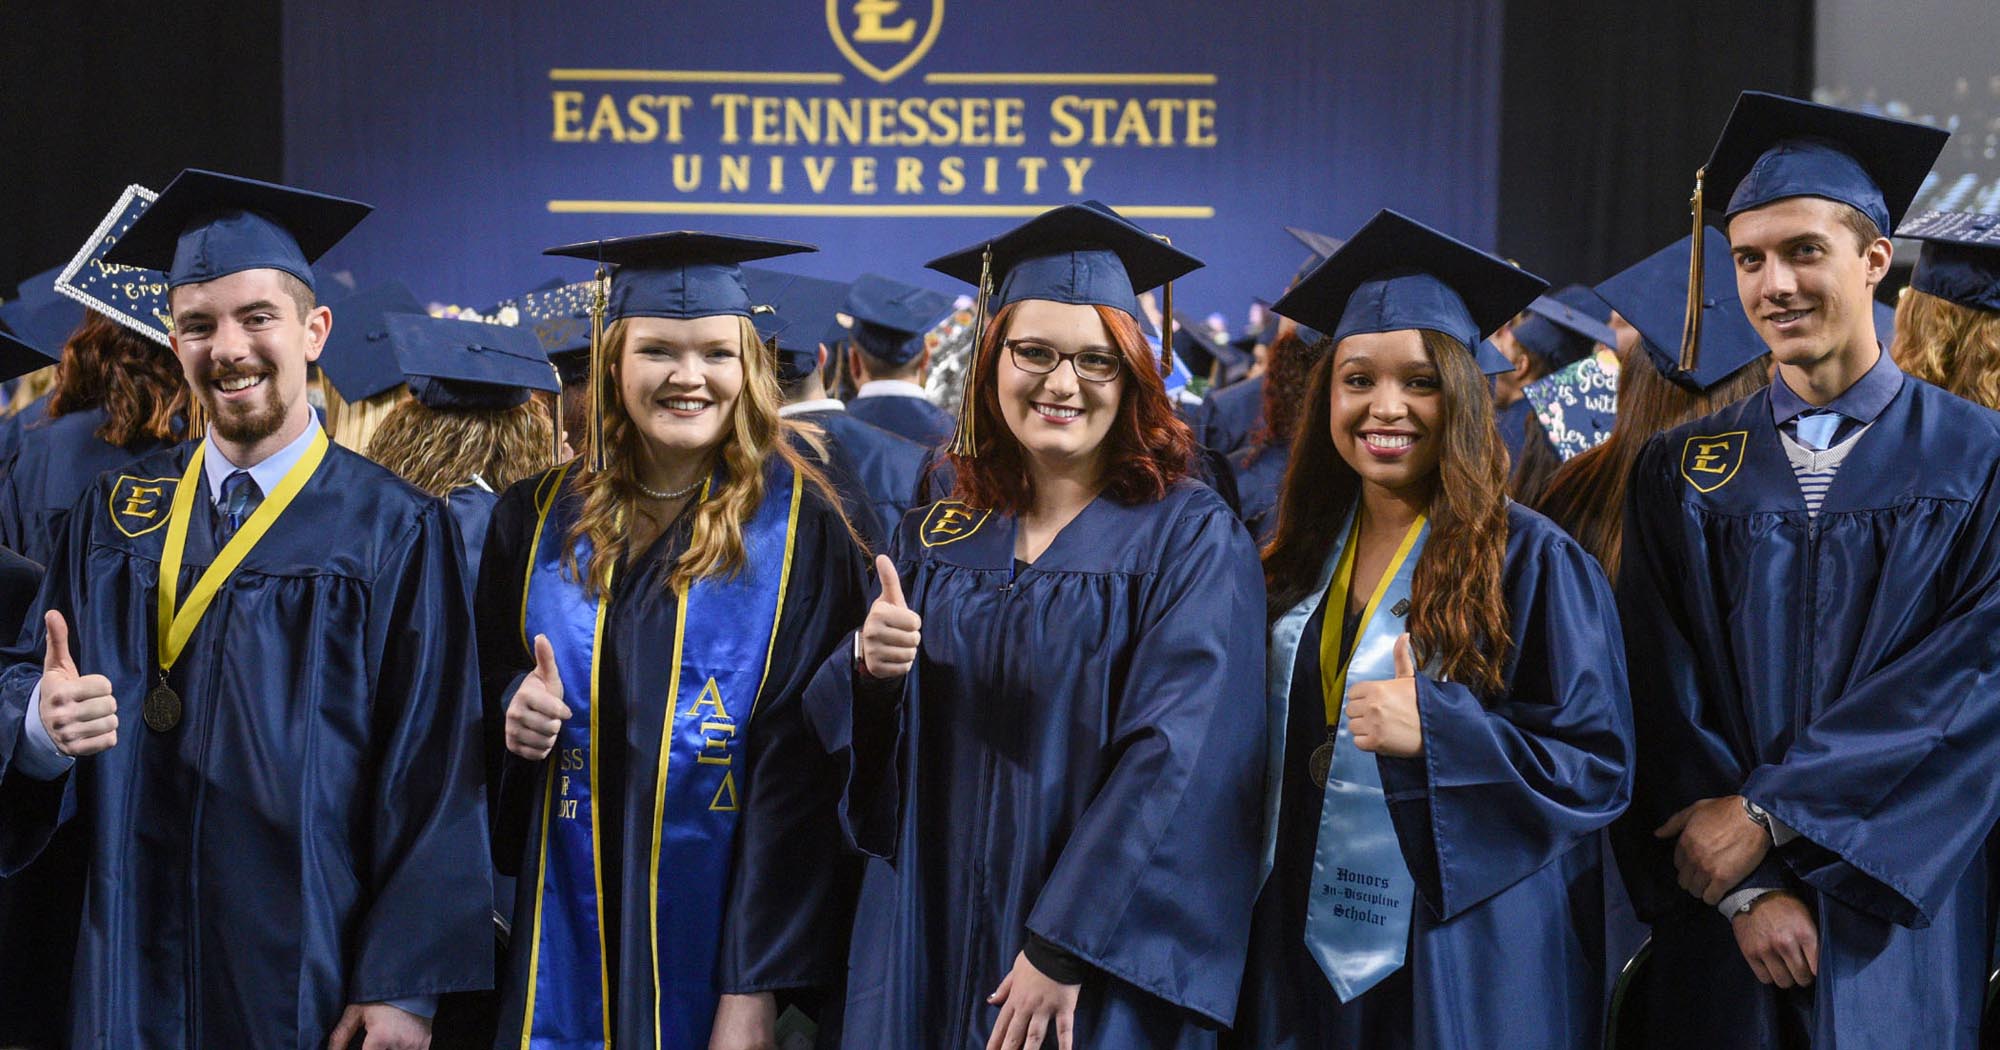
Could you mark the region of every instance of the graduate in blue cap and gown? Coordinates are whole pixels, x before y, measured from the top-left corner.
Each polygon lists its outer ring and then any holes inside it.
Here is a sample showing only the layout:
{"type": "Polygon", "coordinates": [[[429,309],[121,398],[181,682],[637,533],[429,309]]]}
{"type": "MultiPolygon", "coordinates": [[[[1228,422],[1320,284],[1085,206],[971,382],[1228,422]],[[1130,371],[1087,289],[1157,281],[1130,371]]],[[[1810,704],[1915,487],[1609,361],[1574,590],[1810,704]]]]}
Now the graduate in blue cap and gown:
{"type": "MultiPolygon", "coordinates": [[[[20,283],[16,298],[0,305],[0,322],[12,334],[50,359],[42,367],[52,367],[60,360],[64,346],[83,320],[86,311],[79,303],[53,290],[63,268],[59,267],[32,276],[20,283]]],[[[6,383],[8,395],[0,410],[9,412],[0,422],[0,464],[13,455],[24,427],[44,419],[48,389],[53,383],[53,374],[34,367],[6,383]]]]}
{"type": "Polygon", "coordinates": [[[1618,621],[1610,588],[1595,562],[1549,521],[1507,500],[1500,483],[1502,453],[1476,347],[1545,287],[1540,279],[1392,211],[1382,211],[1275,307],[1333,336],[1334,349],[1315,369],[1265,565],[1270,594],[1269,704],[1274,708],[1272,870],[1259,903],[1239,1035],[1242,1047],[1584,1047],[1597,1045],[1603,968],[1598,835],[1627,802],[1631,740],[1618,621]]]}
{"type": "Polygon", "coordinates": [[[807,696],[813,724],[846,771],[839,819],[850,844],[868,856],[849,959],[844,1046],[856,1048],[1206,1047],[1233,1018],[1258,870],[1257,833],[1262,791],[1261,588],[1251,539],[1214,491],[1188,478],[1193,440],[1166,396],[1158,361],[1139,331],[1137,295],[1201,265],[1095,201],[1058,207],[1010,231],[929,265],[979,288],[981,334],[953,455],[956,491],[921,515],[910,514],[877,567],[883,588],[862,631],[823,665],[807,696]]]}
{"type": "Polygon", "coordinates": [[[1512,463],[1521,462],[1528,417],[1534,414],[1534,404],[1526,395],[1526,387],[1589,356],[1597,346],[1614,346],[1616,339],[1608,324],[1610,310],[1588,289],[1576,284],[1532,301],[1516,324],[1495,337],[1494,343],[1504,352],[1510,346],[1517,351],[1511,375],[1497,382],[1514,396],[1496,409],[1496,423],[1512,463]]]}
{"type": "Polygon", "coordinates": [[[842,312],[850,318],[849,373],[858,387],[848,406],[854,417],[931,448],[940,448],[951,440],[956,426],[951,414],[928,400],[922,386],[930,355],[925,336],[953,309],[953,298],[875,274],[864,274],[852,284],[842,312]]]}
{"type": "Polygon", "coordinates": [[[753,317],[759,332],[775,350],[778,380],[785,401],[779,415],[817,428],[816,443],[824,448],[824,456],[802,430],[798,445],[820,463],[846,502],[851,520],[863,533],[871,551],[883,551],[902,518],[918,499],[919,483],[930,449],[850,415],[846,403],[828,395],[823,378],[828,351],[822,337],[847,298],[847,284],[746,266],[745,275],[753,300],[773,307],[753,317]]]}
{"type": "Polygon", "coordinates": [[[339,1046],[363,1031],[378,1046],[421,1046],[436,996],[491,983],[487,845],[471,620],[453,526],[443,507],[357,455],[330,446],[305,398],[306,366],[321,350],[332,316],[315,302],[310,263],[369,212],[357,202],[209,172],[184,170],[107,255],[107,261],[167,272],[176,355],[208,422],[204,439],[151,454],[100,478],[78,502],[52,555],[39,605],[0,682],[0,873],[32,861],[61,821],[76,820],[90,839],[83,930],[72,980],[71,1045],[221,1046],[339,1046]]]}
{"type": "Polygon", "coordinates": [[[1907,373],[1989,408],[2000,408],[2000,278],[2000,215],[1965,212],[1928,212],[1899,227],[1896,235],[1922,243],[1908,286],[1895,309],[1902,328],[1893,339],[1882,331],[1878,311],[1878,337],[1907,373]]]}
{"type": "Polygon", "coordinates": [[[780,418],[775,362],[755,329],[739,263],[814,250],[792,242],[679,231],[574,244],[547,253],[600,262],[601,293],[591,377],[592,423],[581,457],[509,489],[493,512],[479,584],[480,662],[496,731],[495,862],[518,879],[499,1028],[504,1045],[533,1047],[642,1046],[673,1050],[770,1045],[782,994],[815,1008],[838,997],[855,867],[844,860],[833,810],[839,779],[805,723],[799,697],[819,661],[862,619],[865,560],[835,492],[793,445],[793,424],[780,418]]]}
{"type": "MultiPolygon", "coordinates": [[[[1267,433],[1267,387],[1273,380],[1273,370],[1284,371],[1277,363],[1277,355],[1293,342],[1302,342],[1308,346],[1319,342],[1319,333],[1298,327],[1297,323],[1272,311],[1268,316],[1264,337],[1266,369],[1257,375],[1211,391],[1204,399],[1202,440],[1210,447],[1233,460],[1257,443],[1260,435],[1267,433]]],[[[1288,225],[1285,230],[1310,252],[1283,290],[1288,290],[1341,245],[1340,238],[1288,225]]],[[[1246,496],[1253,486],[1243,485],[1239,478],[1239,487],[1246,496]]]]}
{"type": "MultiPolygon", "coordinates": [[[[1632,665],[1650,669],[1633,680],[1639,758],[1633,808],[1617,830],[1621,866],[1640,914],[1653,924],[1652,975],[1642,988],[1660,1046],[1978,1046],[1991,949],[1995,865],[1986,845],[2000,807],[1991,772],[2000,761],[2000,707],[1988,701],[2000,683],[2000,416],[1902,374],[1875,338],[1871,293],[1891,265],[1891,234],[1948,137],[1942,130],[1757,92],[1744,92],[1698,181],[1695,201],[1722,211],[1741,306],[1778,365],[1767,390],[1659,436],[1642,451],[1630,482],[1619,589],[1632,665]]],[[[1699,341],[1682,346],[1682,366],[1699,364],[1699,341]]]]}

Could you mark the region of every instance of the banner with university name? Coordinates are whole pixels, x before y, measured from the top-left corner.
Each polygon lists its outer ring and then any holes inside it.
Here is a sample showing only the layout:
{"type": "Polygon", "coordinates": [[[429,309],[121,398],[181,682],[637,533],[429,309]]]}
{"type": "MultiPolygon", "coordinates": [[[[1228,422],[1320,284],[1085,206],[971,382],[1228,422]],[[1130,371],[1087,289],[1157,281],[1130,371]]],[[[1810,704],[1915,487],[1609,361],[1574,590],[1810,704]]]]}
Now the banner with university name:
{"type": "Polygon", "coordinates": [[[1098,198],[1210,263],[1176,288],[1180,304],[1194,312],[1222,311],[1238,326],[1251,298],[1276,294],[1302,257],[1285,224],[1346,236],[1379,207],[1395,207],[1490,247],[1497,208],[1499,0],[1450,0],[1109,4],[1024,0],[609,0],[586,5],[490,0],[385,7],[359,0],[285,5],[285,177],[294,184],[363,199],[380,209],[327,260],[365,283],[397,277],[428,299],[477,305],[514,296],[551,278],[580,279],[580,264],[538,257],[542,247],[581,239],[688,228],[784,237],[821,244],[823,254],[784,260],[790,270],[844,279],[868,270],[951,290],[921,264],[1067,200],[1098,198]]]}

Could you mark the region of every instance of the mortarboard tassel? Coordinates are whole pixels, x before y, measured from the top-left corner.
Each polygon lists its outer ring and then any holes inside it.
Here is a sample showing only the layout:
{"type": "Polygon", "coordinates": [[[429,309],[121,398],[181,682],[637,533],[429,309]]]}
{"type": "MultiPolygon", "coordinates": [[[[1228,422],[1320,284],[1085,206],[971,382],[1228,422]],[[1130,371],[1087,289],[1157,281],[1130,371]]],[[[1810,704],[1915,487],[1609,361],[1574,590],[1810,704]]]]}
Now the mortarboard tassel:
{"type": "Polygon", "coordinates": [[[557,379],[557,393],[550,398],[548,406],[551,425],[551,464],[559,464],[564,461],[562,453],[564,438],[562,422],[562,387],[560,371],[552,361],[550,366],[557,379]]]}
{"type": "MultiPolygon", "coordinates": [[[[1162,378],[1171,373],[1172,351],[1172,335],[1174,322],[1172,281],[1166,281],[1162,288],[1161,338],[1162,342],[1159,363],[1162,378]]],[[[1156,238],[1168,246],[1172,244],[1170,236],[1155,233],[1156,238]]]]}
{"type": "Polygon", "coordinates": [[[962,391],[957,429],[951,449],[952,454],[968,458],[977,456],[974,418],[977,401],[977,379],[984,332],[987,322],[988,297],[991,286],[992,249],[989,243],[982,253],[980,278],[975,296],[975,313],[972,343],[972,352],[962,391]]]}
{"type": "Polygon", "coordinates": [[[1704,237],[1705,233],[1704,210],[1704,184],[1706,171],[1705,167],[1697,171],[1694,188],[1691,196],[1692,230],[1686,309],[1678,366],[1682,372],[1691,375],[1697,367],[1704,294],[1704,237]]]}
{"type": "Polygon", "coordinates": [[[609,278],[601,263],[595,273],[590,307],[591,319],[591,358],[589,388],[589,439],[588,468],[594,472],[606,470],[609,453],[605,447],[605,422],[604,399],[606,395],[607,349],[604,345],[604,319],[608,308],[609,278]]]}

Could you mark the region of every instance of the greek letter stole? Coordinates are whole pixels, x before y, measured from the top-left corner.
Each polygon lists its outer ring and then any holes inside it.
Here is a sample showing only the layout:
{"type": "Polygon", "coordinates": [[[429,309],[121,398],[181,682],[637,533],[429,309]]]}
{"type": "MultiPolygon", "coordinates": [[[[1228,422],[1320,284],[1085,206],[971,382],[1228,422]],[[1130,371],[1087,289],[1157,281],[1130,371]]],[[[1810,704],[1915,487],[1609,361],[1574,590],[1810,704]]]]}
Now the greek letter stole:
{"type": "MultiPolygon", "coordinates": [[[[790,471],[776,466],[767,475],[766,496],[744,529],[745,563],[734,576],[699,579],[679,595],[673,636],[649,650],[623,654],[621,660],[671,660],[669,695],[601,698],[601,657],[610,585],[594,600],[565,571],[565,537],[582,500],[564,489],[567,466],[537,495],[540,518],[529,560],[522,609],[523,642],[545,634],[552,645],[572,716],[562,727],[545,773],[533,925],[515,934],[532,936],[520,1046],[527,1050],[577,1050],[612,1046],[611,1005],[617,998],[605,953],[602,900],[606,890],[595,799],[623,786],[598,782],[598,748],[622,745],[599,737],[600,701],[623,703],[633,724],[664,711],[657,757],[634,752],[628,776],[654,774],[651,807],[636,824],[651,825],[650,845],[640,834],[628,835],[626,849],[649,850],[647,897],[623,902],[624,930],[649,929],[651,973],[620,973],[619,982],[652,981],[656,1011],[650,1022],[625,1020],[627,1031],[650,1027],[660,1050],[705,1050],[716,1005],[715,969],[738,815],[750,785],[737,758],[766,678],[793,555],[802,485],[790,471]]],[[[591,553],[587,543],[578,546],[576,563],[587,566],[591,553]]],[[[702,497],[721,482],[720,474],[704,485],[702,497]]]]}

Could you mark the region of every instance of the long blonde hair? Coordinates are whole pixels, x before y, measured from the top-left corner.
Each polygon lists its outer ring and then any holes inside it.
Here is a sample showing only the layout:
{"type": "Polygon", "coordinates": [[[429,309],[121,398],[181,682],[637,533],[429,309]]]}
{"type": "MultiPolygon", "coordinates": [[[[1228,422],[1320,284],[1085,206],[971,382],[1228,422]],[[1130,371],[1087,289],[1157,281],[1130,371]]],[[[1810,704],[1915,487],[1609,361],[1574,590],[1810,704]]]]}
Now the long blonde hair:
{"type": "Polygon", "coordinates": [[[349,402],[340,395],[330,379],[323,370],[320,374],[320,383],[325,402],[325,425],[331,439],[339,445],[364,456],[377,430],[393,411],[409,398],[408,387],[399,383],[391,389],[357,402],[349,402]]]}
{"type": "MultiPolygon", "coordinates": [[[[738,319],[743,382],[720,447],[721,485],[696,507],[690,541],[666,582],[669,589],[680,592],[701,578],[734,575],[746,561],[741,527],[755,514],[766,494],[765,462],[773,455],[820,493],[841,520],[853,542],[866,549],[826,477],[798,452],[792,440],[801,427],[779,416],[782,399],[771,352],[747,317],[738,319]]],[[[592,366],[603,397],[605,470],[580,473],[576,486],[584,505],[567,533],[566,571],[594,597],[600,594],[614,567],[629,554],[629,524],[641,494],[635,473],[642,436],[625,409],[619,387],[629,325],[620,319],[603,332],[605,351],[592,366]],[[591,547],[588,566],[578,565],[577,550],[586,540],[591,547]]]]}
{"type": "Polygon", "coordinates": [[[477,476],[498,493],[520,480],[540,473],[553,465],[551,425],[545,400],[538,396],[511,408],[463,409],[436,409],[411,398],[396,406],[375,430],[366,451],[366,456],[422,490],[442,498],[477,476]]]}
{"type": "Polygon", "coordinates": [[[1987,408],[2000,408],[2000,313],[1965,306],[1911,288],[1904,291],[1897,306],[1892,357],[1905,372],[1987,408]]]}

